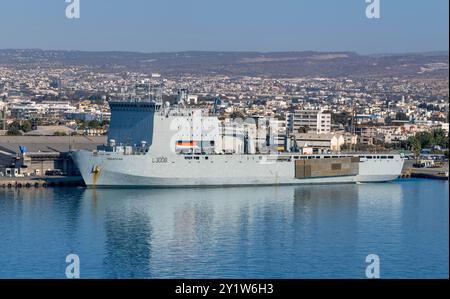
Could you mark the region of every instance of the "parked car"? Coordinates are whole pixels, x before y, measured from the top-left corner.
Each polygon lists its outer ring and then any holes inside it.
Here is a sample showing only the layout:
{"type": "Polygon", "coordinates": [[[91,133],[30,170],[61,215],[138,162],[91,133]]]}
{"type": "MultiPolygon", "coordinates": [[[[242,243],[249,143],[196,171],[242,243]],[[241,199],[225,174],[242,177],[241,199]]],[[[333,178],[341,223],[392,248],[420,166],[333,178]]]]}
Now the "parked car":
{"type": "Polygon", "coordinates": [[[61,176],[66,175],[62,172],[63,171],[58,169],[54,169],[52,170],[47,170],[45,173],[46,176],[61,176]]]}

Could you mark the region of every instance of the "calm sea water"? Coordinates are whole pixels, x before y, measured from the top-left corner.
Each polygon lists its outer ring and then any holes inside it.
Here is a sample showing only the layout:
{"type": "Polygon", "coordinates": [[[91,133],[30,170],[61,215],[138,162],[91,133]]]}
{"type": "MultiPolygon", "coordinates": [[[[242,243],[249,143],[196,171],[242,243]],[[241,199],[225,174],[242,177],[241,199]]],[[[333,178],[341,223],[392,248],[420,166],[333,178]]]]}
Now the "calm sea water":
{"type": "Polygon", "coordinates": [[[65,278],[66,255],[73,253],[79,255],[81,278],[355,278],[365,278],[365,259],[368,254],[377,254],[380,258],[381,278],[449,278],[449,182],[427,180],[405,180],[392,183],[351,185],[198,189],[159,189],[155,190],[105,189],[40,189],[0,190],[0,278],[65,278]]]}

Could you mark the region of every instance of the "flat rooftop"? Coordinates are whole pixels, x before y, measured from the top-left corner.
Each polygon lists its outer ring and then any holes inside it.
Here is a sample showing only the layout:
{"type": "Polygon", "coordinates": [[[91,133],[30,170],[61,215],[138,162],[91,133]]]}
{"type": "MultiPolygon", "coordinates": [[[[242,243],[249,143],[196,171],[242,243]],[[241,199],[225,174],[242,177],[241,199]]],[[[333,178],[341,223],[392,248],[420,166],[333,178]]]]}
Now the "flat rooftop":
{"type": "Polygon", "coordinates": [[[107,136],[29,136],[0,136],[0,151],[7,152],[13,154],[19,153],[19,146],[25,146],[29,152],[58,152],[63,153],[69,151],[69,144],[71,144],[71,150],[95,150],[98,145],[106,144],[107,140],[107,136]]]}

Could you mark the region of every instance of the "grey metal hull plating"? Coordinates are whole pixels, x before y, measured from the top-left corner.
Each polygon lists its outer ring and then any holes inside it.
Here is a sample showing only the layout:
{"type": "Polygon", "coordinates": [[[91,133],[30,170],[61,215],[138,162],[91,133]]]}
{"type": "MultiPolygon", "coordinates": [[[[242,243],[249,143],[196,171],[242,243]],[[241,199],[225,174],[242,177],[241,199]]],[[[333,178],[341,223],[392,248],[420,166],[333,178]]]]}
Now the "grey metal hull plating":
{"type": "Polygon", "coordinates": [[[75,162],[81,173],[87,187],[159,187],[241,186],[252,185],[279,185],[322,184],[380,182],[396,180],[401,173],[403,165],[403,160],[399,155],[392,159],[377,159],[360,161],[358,175],[331,177],[321,177],[301,179],[295,178],[295,161],[272,162],[266,160],[265,156],[251,155],[219,155],[199,156],[197,160],[187,160],[181,155],[171,155],[162,163],[148,155],[96,154],[85,151],[80,151],[72,153],[75,162]]]}

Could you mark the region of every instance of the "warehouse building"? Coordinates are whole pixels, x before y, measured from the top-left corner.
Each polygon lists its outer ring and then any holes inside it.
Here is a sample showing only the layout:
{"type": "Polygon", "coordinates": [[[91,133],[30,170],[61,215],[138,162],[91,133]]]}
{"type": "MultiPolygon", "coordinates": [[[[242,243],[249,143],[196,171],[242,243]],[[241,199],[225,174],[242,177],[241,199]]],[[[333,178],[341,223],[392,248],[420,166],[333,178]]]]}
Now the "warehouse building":
{"type": "Polygon", "coordinates": [[[0,176],[41,176],[47,174],[51,174],[60,173],[70,175],[77,175],[78,171],[68,153],[72,150],[95,150],[98,145],[106,144],[106,137],[102,136],[97,137],[77,136],[0,136],[0,176]]]}

